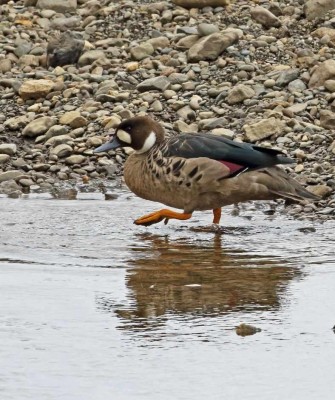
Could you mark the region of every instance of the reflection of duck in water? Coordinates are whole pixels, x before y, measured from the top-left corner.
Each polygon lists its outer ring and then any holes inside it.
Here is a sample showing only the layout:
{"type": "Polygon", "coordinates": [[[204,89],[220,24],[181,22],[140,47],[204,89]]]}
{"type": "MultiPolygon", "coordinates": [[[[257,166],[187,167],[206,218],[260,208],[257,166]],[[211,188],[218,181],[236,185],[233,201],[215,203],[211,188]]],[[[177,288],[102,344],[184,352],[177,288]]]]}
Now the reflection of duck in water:
{"type": "Polygon", "coordinates": [[[156,317],[184,314],[188,318],[203,316],[216,316],[237,311],[275,310],[280,306],[280,296],[289,281],[300,273],[298,269],[290,266],[286,260],[253,255],[239,250],[223,249],[221,245],[222,236],[216,235],[213,241],[197,241],[193,243],[188,239],[171,240],[167,237],[147,234],[142,234],[139,239],[143,246],[133,248],[133,258],[128,262],[134,266],[128,271],[127,286],[131,291],[130,297],[132,304],[125,307],[116,306],[106,298],[99,300],[99,307],[116,311],[119,317],[128,322],[126,326],[136,328],[152,329],[158,321],[156,317]]]}
{"type": "Polygon", "coordinates": [[[281,198],[299,201],[308,200],[317,200],[316,196],[306,190],[295,180],[287,175],[277,164],[290,164],[295,161],[286,157],[279,151],[245,143],[238,143],[227,138],[205,133],[201,134],[184,134],[165,139],[163,126],[146,116],[127,119],[120,124],[112,140],[97,148],[95,152],[103,152],[120,147],[130,147],[136,151],[126,161],[124,171],[125,182],[134,193],[145,199],[163,203],[168,206],[183,210],[182,213],[164,209],[144,216],[136,220],[134,224],[147,226],[164,220],[166,224],[170,218],[184,220],[191,218],[193,211],[213,210],[214,217],[213,223],[219,224],[221,216],[221,207],[251,200],[270,200],[281,198]]]}

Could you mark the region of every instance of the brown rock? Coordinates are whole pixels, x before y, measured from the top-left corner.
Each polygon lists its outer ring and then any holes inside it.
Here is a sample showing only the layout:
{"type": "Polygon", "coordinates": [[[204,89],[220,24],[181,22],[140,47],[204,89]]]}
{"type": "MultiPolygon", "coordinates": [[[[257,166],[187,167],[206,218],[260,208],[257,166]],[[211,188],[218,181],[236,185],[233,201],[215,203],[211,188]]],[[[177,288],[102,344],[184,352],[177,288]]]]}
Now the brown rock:
{"type": "Polygon", "coordinates": [[[5,73],[10,71],[12,67],[12,63],[10,59],[6,58],[0,60],[0,73],[5,73]]]}
{"type": "Polygon", "coordinates": [[[21,86],[19,90],[19,93],[23,100],[45,98],[46,96],[53,88],[54,83],[50,80],[44,79],[40,79],[38,80],[28,80],[24,82],[21,86]]]}
{"type": "Polygon", "coordinates": [[[241,324],[235,328],[236,332],[237,335],[242,336],[247,336],[252,335],[256,333],[261,331],[261,329],[251,325],[242,323],[243,324],[241,324]]]}
{"type": "Polygon", "coordinates": [[[328,196],[332,191],[332,190],[329,186],[321,184],[320,185],[310,186],[308,188],[309,191],[319,197],[324,198],[328,196]]]}
{"type": "Polygon", "coordinates": [[[179,6],[186,8],[196,8],[213,7],[217,7],[229,5],[230,1],[231,0],[172,0],[173,3],[179,6]]]}
{"type": "Polygon", "coordinates": [[[64,125],[68,125],[72,127],[73,128],[79,128],[87,125],[87,119],[82,116],[81,115],[79,111],[69,111],[71,112],[67,112],[61,116],[60,120],[60,124],[64,125]]]}
{"type": "Polygon", "coordinates": [[[246,134],[246,138],[251,142],[255,142],[263,139],[273,135],[279,135],[283,133],[284,123],[283,121],[273,117],[269,117],[271,118],[264,119],[252,124],[248,125],[244,125],[244,129],[246,134]]]}
{"type": "Polygon", "coordinates": [[[266,8],[259,6],[257,6],[251,10],[251,15],[254,20],[259,23],[266,28],[274,27],[278,27],[277,28],[281,26],[281,23],[279,19],[273,14],[268,10],[266,8]]]}
{"type": "Polygon", "coordinates": [[[233,31],[226,31],[218,33],[214,33],[208,36],[202,38],[194,45],[189,49],[188,54],[188,62],[197,62],[203,60],[216,60],[222,53],[225,49],[238,41],[239,39],[238,33],[233,31]]]}
{"type": "Polygon", "coordinates": [[[235,104],[243,102],[246,99],[252,98],[255,94],[255,91],[249,86],[243,84],[239,84],[232,88],[229,92],[227,98],[227,102],[230,104],[235,104]]]}
{"type": "Polygon", "coordinates": [[[10,170],[5,172],[0,172],[0,182],[2,182],[10,180],[17,180],[20,176],[24,177],[24,174],[20,171],[14,170],[10,170]]]}
{"type": "Polygon", "coordinates": [[[72,12],[76,10],[77,6],[77,0],[38,0],[37,3],[37,7],[42,9],[46,9],[53,10],[59,13],[65,14],[67,12],[72,12]]]}
{"type": "Polygon", "coordinates": [[[309,88],[313,88],[321,86],[323,86],[326,80],[331,79],[335,79],[335,60],[330,59],[325,61],[320,64],[313,70],[309,83],[309,88]]]}
{"type": "Polygon", "coordinates": [[[32,137],[36,137],[45,133],[52,126],[56,124],[56,119],[53,117],[45,116],[36,119],[32,121],[23,129],[22,134],[23,136],[32,137]]]}
{"type": "Polygon", "coordinates": [[[80,164],[86,161],[86,157],[82,155],[71,155],[65,159],[65,162],[70,165],[80,164]]]}
{"type": "Polygon", "coordinates": [[[321,17],[329,11],[335,8],[335,0],[308,0],[305,5],[304,7],[304,11],[308,20],[310,20],[321,17]]]}
{"type": "Polygon", "coordinates": [[[73,151],[71,146],[67,144],[61,144],[55,147],[51,150],[51,154],[53,154],[61,158],[64,157],[66,157],[72,154],[72,150],[73,151]]]}
{"type": "Polygon", "coordinates": [[[320,126],[326,129],[335,129],[335,113],[332,112],[328,110],[321,110],[320,113],[320,126]]]}

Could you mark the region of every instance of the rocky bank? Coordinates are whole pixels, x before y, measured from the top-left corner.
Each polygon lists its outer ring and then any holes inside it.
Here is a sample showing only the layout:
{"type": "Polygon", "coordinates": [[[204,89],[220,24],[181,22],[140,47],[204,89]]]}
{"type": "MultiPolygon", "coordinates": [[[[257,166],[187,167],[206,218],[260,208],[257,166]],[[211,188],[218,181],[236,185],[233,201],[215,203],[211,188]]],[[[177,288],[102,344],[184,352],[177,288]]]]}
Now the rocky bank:
{"type": "Polygon", "coordinates": [[[14,197],[30,191],[51,191],[64,187],[80,190],[103,190],[121,174],[125,155],[121,151],[108,155],[94,155],[93,149],[103,143],[122,119],[141,114],[148,114],[162,122],[169,134],[184,132],[210,131],[218,135],[227,135],[238,141],[246,141],[280,149],[298,161],[289,172],[323,199],[317,204],[290,205],[284,210],[291,215],[323,219],[335,218],[335,0],[236,1],[218,0],[131,1],[127,0],[30,0],[12,1],[0,0],[0,192],[14,197]],[[78,42],[78,55],[67,66],[51,62],[46,53],[52,51],[52,37],[73,31],[78,42]]]}

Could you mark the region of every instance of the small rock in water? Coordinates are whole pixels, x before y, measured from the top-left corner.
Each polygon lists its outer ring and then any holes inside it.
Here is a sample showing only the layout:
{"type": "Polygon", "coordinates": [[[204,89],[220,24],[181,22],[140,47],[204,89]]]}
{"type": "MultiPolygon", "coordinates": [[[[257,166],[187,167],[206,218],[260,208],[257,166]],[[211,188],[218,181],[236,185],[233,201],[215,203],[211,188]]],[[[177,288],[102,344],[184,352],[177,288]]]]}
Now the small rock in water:
{"type": "Polygon", "coordinates": [[[243,324],[241,324],[235,328],[237,335],[242,336],[247,336],[256,334],[257,332],[261,332],[261,329],[251,325],[242,323],[243,324]]]}

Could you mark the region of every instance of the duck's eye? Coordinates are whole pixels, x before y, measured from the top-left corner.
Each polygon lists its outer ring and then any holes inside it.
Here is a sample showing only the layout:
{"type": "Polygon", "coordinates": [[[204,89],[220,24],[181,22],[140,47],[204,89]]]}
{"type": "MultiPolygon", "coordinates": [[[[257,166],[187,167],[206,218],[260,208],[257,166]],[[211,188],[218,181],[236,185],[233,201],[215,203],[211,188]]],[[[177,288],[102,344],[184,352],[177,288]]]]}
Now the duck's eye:
{"type": "Polygon", "coordinates": [[[127,126],[123,129],[128,132],[132,131],[131,130],[131,126],[127,125],[129,126],[127,126]]]}

